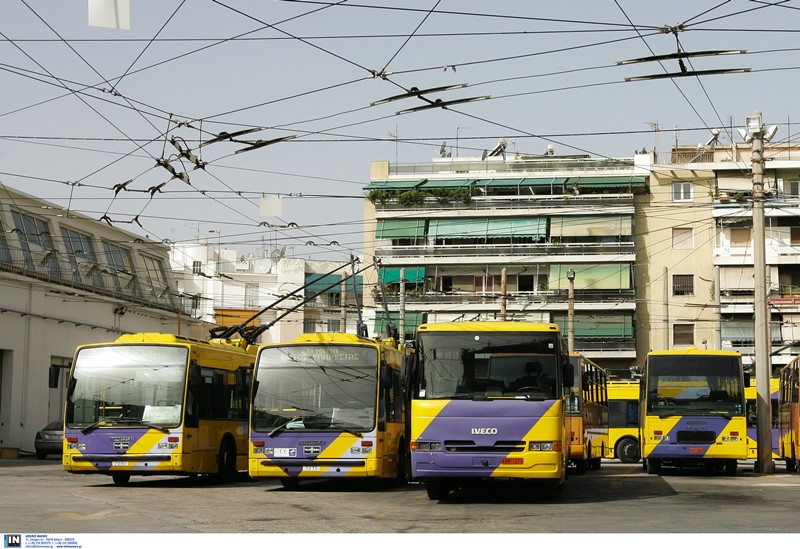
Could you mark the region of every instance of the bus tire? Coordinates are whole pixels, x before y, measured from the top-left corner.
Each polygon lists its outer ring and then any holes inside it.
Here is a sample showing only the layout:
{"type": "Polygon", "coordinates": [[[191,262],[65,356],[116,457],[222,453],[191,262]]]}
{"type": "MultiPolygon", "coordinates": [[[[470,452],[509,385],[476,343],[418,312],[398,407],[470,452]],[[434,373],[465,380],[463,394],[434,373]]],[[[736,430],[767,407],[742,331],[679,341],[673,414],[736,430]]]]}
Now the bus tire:
{"type": "Polygon", "coordinates": [[[616,444],[615,453],[616,457],[623,463],[635,463],[639,461],[640,457],[639,446],[638,441],[632,438],[623,438],[616,444]]]}
{"type": "Polygon", "coordinates": [[[646,465],[648,475],[649,474],[658,474],[661,469],[661,464],[659,459],[654,459],[652,458],[647,460],[646,465]]]}
{"type": "Polygon", "coordinates": [[[120,486],[124,486],[128,484],[131,477],[131,473],[112,473],[112,479],[115,485],[120,486]]]}
{"type": "Polygon", "coordinates": [[[406,470],[407,472],[407,454],[404,441],[401,441],[397,451],[395,482],[399,487],[407,484],[408,480],[406,470]]]}
{"type": "Polygon", "coordinates": [[[280,481],[283,488],[287,490],[296,490],[298,487],[300,482],[298,478],[294,477],[288,478],[282,478],[280,481]]]}
{"type": "Polygon", "coordinates": [[[232,481],[237,472],[237,456],[235,443],[231,439],[226,437],[222,440],[219,452],[218,463],[218,477],[220,481],[225,482],[232,481]]]}
{"type": "Polygon", "coordinates": [[[585,459],[580,459],[578,460],[574,460],[574,473],[580,475],[585,474],[588,468],[588,461],[585,459]]]}
{"type": "Polygon", "coordinates": [[[437,501],[441,500],[445,500],[448,498],[450,491],[450,486],[446,482],[440,481],[434,481],[430,482],[424,482],[426,490],[429,499],[437,501]]]}
{"type": "Polygon", "coordinates": [[[785,461],[785,468],[787,472],[796,472],[797,470],[796,460],[792,458],[787,458],[785,461]]]}
{"type": "Polygon", "coordinates": [[[733,459],[726,459],[724,466],[724,471],[725,475],[730,476],[736,476],[738,468],[738,464],[737,460],[733,459]]]}

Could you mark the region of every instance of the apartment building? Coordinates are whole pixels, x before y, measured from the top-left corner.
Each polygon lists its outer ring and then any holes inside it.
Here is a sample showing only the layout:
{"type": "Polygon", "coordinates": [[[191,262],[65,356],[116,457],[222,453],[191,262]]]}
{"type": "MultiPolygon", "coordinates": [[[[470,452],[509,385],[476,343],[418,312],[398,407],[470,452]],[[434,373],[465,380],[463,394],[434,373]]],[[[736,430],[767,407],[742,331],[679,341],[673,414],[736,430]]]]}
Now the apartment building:
{"type": "Polygon", "coordinates": [[[570,284],[574,293],[574,348],[617,374],[628,377],[636,362],[636,289],[637,249],[634,235],[638,233],[635,199],[646,193],[652,158],[648,153],[617,159],[551,155],[530,156],[491,154],[482,158],[441,157],[424,164],[394,164],[384,161],[372,162],[370,183],[365,188],[365,255],[378,261],[379,267],[365,282],[378,290],[372,296],[387,303],[388,317],[378,307],[376,329],[385,331],[388,320],[410,338],[419,323],[472,319],[519,319],[559,323],[566,335],[570,284]]]}

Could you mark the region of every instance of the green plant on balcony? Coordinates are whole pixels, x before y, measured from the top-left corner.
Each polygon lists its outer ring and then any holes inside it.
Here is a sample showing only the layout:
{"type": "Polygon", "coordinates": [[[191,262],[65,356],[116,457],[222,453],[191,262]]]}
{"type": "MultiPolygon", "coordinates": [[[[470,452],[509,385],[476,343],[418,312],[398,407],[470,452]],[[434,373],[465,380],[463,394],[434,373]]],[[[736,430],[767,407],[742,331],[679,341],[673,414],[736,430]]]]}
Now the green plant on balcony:
{"type": "Polygon", "coordinates": [[[386,206],[393,197],[395,193],[391,191],[384,190],[380,189],[374,189],[368,192],[367,197],[370,202],[374,204],[379,203],[383,206],[386,206]]]}
{"type": "Polygon", "coordinates": [[[402,206],[416,206],[421,205],[424,203],[427,193],[419,190],[415,190],[411,189],[413,190],[408,190],[401,193],[397,196],[398,204],[402,206]]]}

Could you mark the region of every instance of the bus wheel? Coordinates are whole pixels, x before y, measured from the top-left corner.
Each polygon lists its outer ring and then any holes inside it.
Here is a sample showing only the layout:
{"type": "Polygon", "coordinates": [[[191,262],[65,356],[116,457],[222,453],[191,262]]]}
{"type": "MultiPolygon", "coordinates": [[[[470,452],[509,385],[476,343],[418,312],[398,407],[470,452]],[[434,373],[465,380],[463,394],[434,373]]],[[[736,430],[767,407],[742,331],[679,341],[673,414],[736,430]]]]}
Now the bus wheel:
{"type": "Polygon", "coordinates": [[[294,490],[298,488],[300,482],[298,478],[294,477],[288,478],[281,478],[281,485],[287,490],[294,490]]]}
{"type": "Polygon", "coordinates": [[[118,486],[122,486],[127,485],[131,477],[131,473],[112,473],[112,477],[114,484],[118,486]]]}
{"type": "Polygon", "coordinates": [[[657,474],[660,472],[661,466],[660,460],[651,458],[647,460],[647,464],[646,465],[648,474],[657,474]]]}
{"type": "Polygon", "coordinates": [[[407,456],[404,443],[402,443],[398,449],[396,467],[395,483],[399,486],[407,485],[407,476],[406,472],[407,466],[407,456]]]}
{"type": "Polygon", "coordinates": [[[634,463],[638,462],[640,458],[639,451],[639,446],[637,441],[631,438],[624,438],[618,442],[615,451],[616,457],[623,463],[634,463]]]}
{"type": "Polygon", "coordinates": [[[445,500],[448,498],[450,491],[449,485],[445,482],[426,482],[425,486],[427,494],[430,500],[445,500]]]}
{"type": "Polygon", "coordinates": [[[588,461],[584,459],[574,460],[574,472],[579,475],[583,474],[587,471],[588,467],[588,461]]]}
{"type": "Polygon", "coordinates": [[[595,458],[591,460],[590,464],[590,468],[593,470],[599,470],[601,467],[602,463],[602,459],[600,458],[595,458]]]}
{"type": "Polygon", "coordinates": [[[787,458],[785,461],[785,467],[787,472],[793,472],[797,471],[797,467],[796,462],[795,460],[791,458],[787,458]]]}
{"type": "Polygon", "coordinates": [[[561,491],[563,486],[560,479],[549,479],[544,481],[543,488],[543,495],[545,499],[552,500],[557,498],[561,491]]]}
{"type": "Polygon", "coordinates": [[[220,447],[218,462],[218,478],[224,482],[231,481],[235,476],[237,471],[236,458],[236,451],[235,444],[228,439],[224,439],[220,447]]]}
{"type": "Polygon", "coordinates": [[[735,476],[737,473],[738,465],[737,460],[733,459],[725,460],[724,469],[725,475],[730,476],[735,476]]]}

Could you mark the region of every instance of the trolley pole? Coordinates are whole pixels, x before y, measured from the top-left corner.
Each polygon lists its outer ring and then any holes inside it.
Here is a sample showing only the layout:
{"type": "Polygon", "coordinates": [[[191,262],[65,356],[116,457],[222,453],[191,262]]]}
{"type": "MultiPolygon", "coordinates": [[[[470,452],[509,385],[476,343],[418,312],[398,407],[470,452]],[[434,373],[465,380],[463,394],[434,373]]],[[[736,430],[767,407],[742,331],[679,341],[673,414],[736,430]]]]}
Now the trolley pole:
{"type": "Polygon", "coordinates": [[[575,271],[571,266],[567,272],[567,278],[569,283],[568,298],[568,330],[567,328],[568,336],[568,352],[573,354],[574,350],[574,289],[575,271]]]}
{"type": "Polygon", "coordinates": [[[763,155],[764,137],[764,129],[760,111],[755,111],[753,115],[746,118],[749,133],[752,138],[752,155],[753,209],[752,213],[755,293],[754,298],[755,328],[755,360],[757,407],[757,450],[756,473],[773,473],[775,468],[772,458],[772,449],[770,379],[771,372],[769,314],[767,302],[765,225],[763,180],[764,174],[764,159],[763,155]]]}

